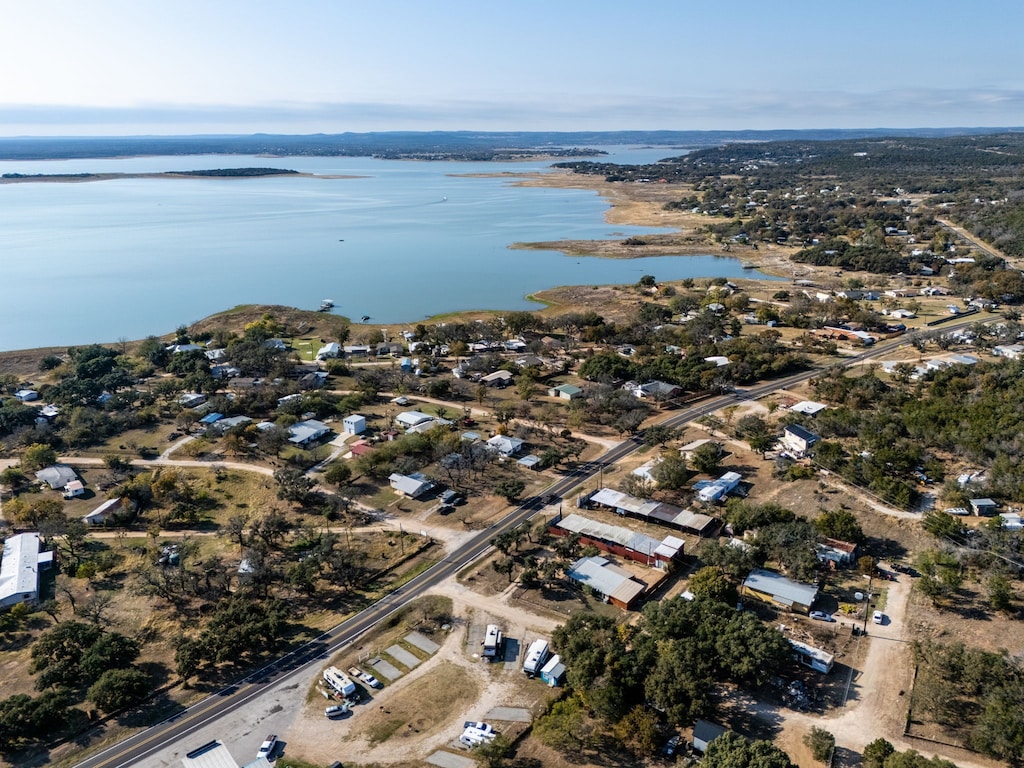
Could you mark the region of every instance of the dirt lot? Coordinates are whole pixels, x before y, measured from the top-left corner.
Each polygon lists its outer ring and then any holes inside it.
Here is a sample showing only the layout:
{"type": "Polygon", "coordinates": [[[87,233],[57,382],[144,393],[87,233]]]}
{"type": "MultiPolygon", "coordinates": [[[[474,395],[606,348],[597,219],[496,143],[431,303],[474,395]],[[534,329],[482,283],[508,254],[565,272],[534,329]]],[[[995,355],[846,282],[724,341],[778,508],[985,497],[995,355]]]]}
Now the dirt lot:
{"type": "MultiPolygon", "coordinates": [[[[371,692],[372,698],[356,706],[351,716],[339,721],[327,720],[323,714],[324,700],[313,692],[287,736],[290,747],[288,754],[323,766],[342,756],[347,764],[419,762],[437,748],[460,752],[457,741],[466,720],[484,720],[488,712],[496,706],[522,707],[535,713],[552,691],[538,679],[529,680],[521,671],[521,652],[525,643],[551,632],[556,622],[524,612],[500,598],[488,602],[486,611],[475,607],[480,599],[456,585],[441,589],[453,603],[449,628],[430,635],[442,647],[432,657],[381,690],[371,692]],[[500,623],[514,642],[509,644],[506,663],[487,664],[479,659],[479,642],[483,627],[490,622],[500,623]]],[[[358,648],[330,662],[343,667],[372,655],[372,649],[383,647],[409,631],[410,625],[403,623],[377,636],[365,639],[358,648]]],[[[491,721],[497,731],[513,737],[524,729],[525,723],[491,721]]]]}

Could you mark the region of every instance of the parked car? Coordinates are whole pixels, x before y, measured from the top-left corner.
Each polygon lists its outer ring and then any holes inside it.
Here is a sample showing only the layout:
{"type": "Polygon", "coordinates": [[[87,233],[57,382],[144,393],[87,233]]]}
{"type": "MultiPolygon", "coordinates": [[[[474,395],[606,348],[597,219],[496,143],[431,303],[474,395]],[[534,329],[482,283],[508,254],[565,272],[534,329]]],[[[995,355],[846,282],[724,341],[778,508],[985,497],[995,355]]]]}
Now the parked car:
{"type": "Polygon", "coordinates": [[[270,759],[276,749],[278,739],[276,734],[272,734],[267,736],[258,751],[256,757],[270,759]]]}
{"type": "Polygon", "coordinates": [[[811,611],[809,615],[811,619],[828,622],[834,622],[835,620],[832,615],[822,611],[811,611]]]}
{"type": "Polygon", "coordinates": [[[371,687],[376,689],[383,688],[383,684],[376,678],[372,675],[368,673],[364,673],[360,675],[360,680],[371,687]]]}
{"type": "Polygon", "coordinates": [[[873,623],[880,625],[884,623],[885,618],[885,614],[880,611],[874,611],[873,616],[873,623]]]}
{"type": "Polygon", "coordinates": [[[350,709],[346,703],[341,705],[334,705],[326,707],[325,712],[325,717],[330,718],[334,718],[341,717],[348,713],[350,709]]]}
{"type": "Polygon", "coordinates": [[[674,735],[662,746],[662,753],[666,756],[672,757],[675,754],[679,747],[681,740],[679,735],[674,735]]]}
{"type": "Polygon", "coordinates": [[[474,729],[484,734],[497,734],[490,724],[484,722],[474,721],[464,721],[464,728],[469,729],[474,729]]]}

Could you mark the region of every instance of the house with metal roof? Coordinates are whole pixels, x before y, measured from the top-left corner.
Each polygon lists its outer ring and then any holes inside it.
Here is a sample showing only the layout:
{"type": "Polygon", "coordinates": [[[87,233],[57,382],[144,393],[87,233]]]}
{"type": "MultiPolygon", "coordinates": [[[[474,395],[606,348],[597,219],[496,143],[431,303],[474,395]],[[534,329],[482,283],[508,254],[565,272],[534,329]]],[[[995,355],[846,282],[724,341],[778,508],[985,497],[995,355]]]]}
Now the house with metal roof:
{"type": "Polygon", "coordinates": [[[647,522],[672,528],[700,536],[708,535],[717,525],[715,518],[705,514],[693,512],[668,503],[640,499],[610,488],[602,488],[588,496],[579,498],[579,506],[584,507],[593,504],[609,508],[619,514],[643,520],[647,522]]]}
{"type": "Polygon", "coordinates": [[[6,609],[23,602],[34,603],[38,601],[39,593],[39,573],[52,565],[53,551],[40,552],[40,536],[35,531],[11,536],[4,541],[2,557],[0,555],[0,609],[6,609]]]}
{"type": "Polygon", "coordinates": [[[625,610],[630,610],[637,599],[643,594],[647,585],[633,577],[629,572],[608,559],[600,556],[579,558],[565,574],[571,581],[581,586],[585,586],[603,597],[610,603],[625,610]]]}
{"type": "Polygon", "coordinates": [[[324,437],[332,431],[326,424],[319,421],[310,419],[311,420],[301,421],[289,427],[289,441],[290,443],[304,447],[311,445],[324,437]]]}
{"type": "Polygon", "coordinates": [[[581,544],[591,544],[603,551],[612,553],[654,567],[665,568],[683,554],[683,541],[677,537],[667,537],[662,541],[627,528],[605,524],[576,514],[571,514],[564,517],[560,513],[549,525],[550,532],[557,536],[579,534],[581,544]]]}
{"type": "Polygon", "coordinates": [[[492,450],[504,456],[513,456],[521,450],[525,442],[521,439],[505,435],[495,435],[486,441],[486,445],[492,450]]]}
{"type": "Polygon", "coordinates": [[[44,483],[54,490],[62,489],[69,483],[78,479],[77,475],[74,469],[67,465],[58,463],[35,472],[35,477],[40,483],[44,483]]]}
{"type": "Polygon", "coordinates": [[[411,475],[405,475],[398,473],[392,473],[389,477],[389,481],[392,488],[397,491],[410,498],[418,498],[433,488],[435,484],[427,479],[422,473],[415,473],[411,475]]]}
{"type": "Polygon", "coordinates": [[[408,429],[427,422],[431,421],[435,418],[428,414],[417,411],[400,412],[395,418],[395,423],[402,428],[408,429]]]}
{"type": "Polygon", "coordinates": [[[812,446],[820,440],[818,436],[798,424],[792,424],[786,426],[783,431],[781,442],[786,449],[798,455],[802,455],[812,446]]]}
{"type": "Polygon", "coordinates": [[[791,580],[779,573],[763,569],[754,569],[740,587],[741,595],[759,600],[793,612],[808,614],[818,594],[818,586],[791,580]]]}

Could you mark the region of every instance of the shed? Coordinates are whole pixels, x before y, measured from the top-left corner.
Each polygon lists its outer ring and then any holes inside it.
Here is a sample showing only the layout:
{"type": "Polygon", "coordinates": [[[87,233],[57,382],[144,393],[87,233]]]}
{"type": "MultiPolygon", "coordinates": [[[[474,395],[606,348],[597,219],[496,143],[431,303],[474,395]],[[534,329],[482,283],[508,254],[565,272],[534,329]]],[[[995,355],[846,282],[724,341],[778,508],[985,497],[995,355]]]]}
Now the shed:
{"type": "Polygon", "coordinates": [[[787,639],[794,652],[794,659],[801,664],[824,674],[828,674],[832,669],[834,662],[834,656],[826,651],[796,640],[787,639]]]}
{"type": "Polygon", "coordinates": [[[975,516],[990,516],[994,514],[998,505],[995,501],[989,498],[980,498],[976,499],[970,499],[970,506],[975,516]]]}
{"type": "Polygon", "coordinates": [[[29,389],[21,389],[14,393],[15,398],[22,402],[28,402],[38,400],[38,394],[36,391],[29,389]]]}
{"type": "Polygon", "coordinates": [[[357,414],[353,414],[343,418],[343,427],[344,431],[355,435],[362,434],[366,429],[366,421],[365,416],[357,414]]]}
{"type": "Polygon", "coordinates": [[[557,687],[561,682],[564,677],[566,669],[565,665],[561,663],[559,654],[555,654],[549,659],[541,670],[541,679],[551,687],[557,687]]]}
{"type": "Polygon", "coordinates": [[[529,454],[517,460],[517,464],[527,469],[536,470],[540,470],[541,458],[533,454],[529,454]]]}
{"type": "Polygon", "coordinates": [[[76,479],[67,483],[63,488],[63,492],[62,494],[65,499],[69,499],[85,495],[85,488],[83,482],[80,480],[76,479]]]}
{"type": "Polygon", "coordinates": [[[549,388],[548,393],[549,397],[555,397],[566,400],[573,400],[583,397],[583,389],[570,384],[562,384],[549,388]]]}
{"type": "Polygon", "coordinates": [[[693,729],[693,748],[703,753],[711,742],[728,731],[725,727],[715,723],[701,719],[697,719],[693,729]]]}
{"type": "Polygon", "coordinates": [[[99,525],[103,524],[116,513],[121,510],[123,502],[121,498],[115,498],[106,500],[92,511],[81,518],[87,525],[99,525]]]}

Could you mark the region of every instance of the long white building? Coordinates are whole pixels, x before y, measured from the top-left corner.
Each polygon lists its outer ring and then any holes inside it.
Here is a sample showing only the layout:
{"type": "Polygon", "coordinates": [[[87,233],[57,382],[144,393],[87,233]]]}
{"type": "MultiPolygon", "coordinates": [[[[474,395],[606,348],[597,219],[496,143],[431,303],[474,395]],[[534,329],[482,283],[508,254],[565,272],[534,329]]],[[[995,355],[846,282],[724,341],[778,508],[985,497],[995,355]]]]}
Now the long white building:
{"type": "Polygon", "coordinates": [[[39,574],[41,569],[47,568],[52,564],[53,552],[40,552],[39,533],[32,532],[19,534],[8,538],[4,543],[2,558],[0,558],[0,609],[6,609],[22,602],[37,603],[39,595],[39,574]]]}

